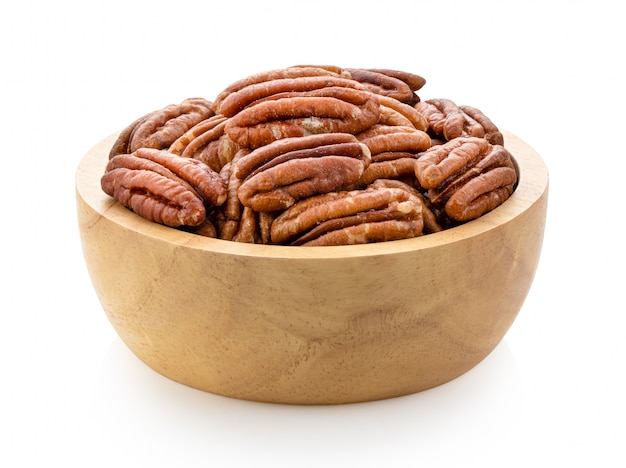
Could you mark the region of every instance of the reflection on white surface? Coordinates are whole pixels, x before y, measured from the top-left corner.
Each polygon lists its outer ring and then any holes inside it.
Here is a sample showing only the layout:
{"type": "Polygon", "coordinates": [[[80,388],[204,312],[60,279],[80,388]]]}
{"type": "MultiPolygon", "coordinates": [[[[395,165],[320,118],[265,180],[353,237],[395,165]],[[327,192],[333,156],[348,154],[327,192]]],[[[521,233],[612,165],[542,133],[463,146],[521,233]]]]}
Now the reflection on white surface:
{"type": "Polygon", "coordinates": [[[468,373],[449,383],[421,393],[382,401],[336,406],[291,406],[242,401],[202,392],[172,381],[154,372],[135,357],[117,338],[104,361],[89,417],[93,418],[89,426],[103,428],[103,434],[92,434],[93,447],[89,447],[105,465],[112,463],[133,466],[140,462],[145,466],[191,466],[220,461],[216,466],[341,466],[406,466],[423,461],[451,462],[477,456],[489,449],[489,442],[499,438],[514,424],[521,406],[520,378],[514,357],[505,340],[481,363],[468,373]],[[413,459],[407,459],[407,447],[412,447],[413,459]]]}

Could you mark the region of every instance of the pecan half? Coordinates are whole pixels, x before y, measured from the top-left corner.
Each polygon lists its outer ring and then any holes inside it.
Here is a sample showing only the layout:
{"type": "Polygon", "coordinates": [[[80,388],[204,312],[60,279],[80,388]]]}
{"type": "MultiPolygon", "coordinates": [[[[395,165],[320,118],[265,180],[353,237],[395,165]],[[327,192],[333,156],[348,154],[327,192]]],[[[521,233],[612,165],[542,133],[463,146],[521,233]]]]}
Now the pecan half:
{"type": "Polygon", "coordinates": [[[357,135],[358,139],[370,149],[372,163],[365,169],[356,186],[362,187],[366,186],[378,179],[388,179],[415,180],[415,161],[422,152],[430,148],[430,137],[424,132],[411,127],[397,126],[388,126],[378,124],[357,135]]]}
{"type": "Polygon", "coordinates": [[[188,225],[192,226],[201,224],[205,220],[206,214],[204,204],[195,191],[187,189],[184,185],[177,182],[156,172],[145,170],[136,170],[124,168],[116,168],[106,173],[101,180],[101,184],[103,191],[145,219],[173,227],[188,225]]]}
{"type": "Polygon", "coordinates": [[[213,216],[218,229],[219,237],[225,240],[233,240],[237,234],[240,224],[244,207],[239,200],[237,193],[242,181],[234,175],[233,166],[237,160],[251,151],[247,149],[242,149],[237,152],[232,161],[226,164],[220,172],[220,176],[225,183],[227,188],[227,198],[224,204],[214,211],[213,216]]]}
{"type": "Polygon", "coordinates": [[[411,126],[390,126],[377,124],[369,129],[356,135],[359,141],[365,144],[370,150],[372,162],[375,162],[409,156],[417,157],[422,152],[431,147],[431,139],[426,133],[411,126]]]}
{"type": "Polygon", "coordinates": [[[136,157],[150,160],[163,166],[192,185],[207,205],[220,206],[226,199],[226,188],[218,173],[214,171],[200,161],[193,159],[180,157],[164,150],[158,150],[147,148],[141,148],[133,153],[136,157]]]}
{"type": "Polygon", "coordinates": [[[445,228],[439,223],[438,218],[437,211],[430,202],[418,189],[411,185],[400,180],[379,178],[373,182],[370,186],[374,188],[382,187],[402,189],[410,193],[422,202],[422,214],[424,225],[423,229],[424,234],[438,232],[442,231],[445,228]]]}
{"type": "Polygon", "coordinates": [[[212,141],[216,140],[224,134],[224,128],[227,118],[222,115],[217,114],[201,121],[192,127],[180,136],[169,146],[168,150],[172,153],[186,157],[192,157],[203,147],[212,141]]]}
{"type": "Polygon", "coordinates": [[[369,220],[366,217],[359,223],[330,231],[318,237],[305,242],[300,241],[297,245],[310,246],[328,246],[351,245],[382,242],[405,239],[421,236],[423,233],[423,220],[418,218],[413,218],[409,217],[400,219],[382,220],[375,219],[373,214],[368,214],[373,218],[369,220]]]}
{"type": "Polygon", "coordinates": [[[470,106],[464,105],[460,107],[461,111],[465,113],[467,120],[472,119],[482,127],[484,132],[484,138],[492,144],[497,145],[504,145],[504,137],[495,124],[480,110],[470,106]]]}
{"type": "Polygon", "coordinates": [[[401,70],[389,69],[375,68],[371,68],[370,71],[375,72],[391,77],[395,78],[404,82],[410,87],[412,91],[418,91],[425,85],[426,81],[422,76],[409,72],[401,70]]]}
{"type": "Polygon", "coordinates": [[[355,186],[362,187],[369,185],[379,179],[387,179],[409,181],[416,181],[415,172],[415,164],[416,160],[411,154],[406,157],[399,157],[392,159],[375,162],[372,162],[365,170],[355,186]]]}
{"type": "Polygon", "coordinates": [[[428,121],[415,107],[386,96],[377,96],[381,106],[381,115],[378,124],[412,126],[419,130],[427,131],[429,126],[428,121]]]}
{"type": "Polygon", "coordinates": [[[170,146],[169,151],[182,156],[196,159],[201,161],[218,173],[227,163],[231,161],[240,147],[229,138],[224,132],[227,118],[218,114],[207,119],[199,123],[182,135],[170,146]]]}
{"type": "Polygon", "coordinates": [[[357,140],[353,135],[344,133],[327,134],[311,135],[305,137],[281,139],[255,150],[235,162],[233,168],[234,175],[243,181],[238,190],[240,202],[256,211],[275,211],[285,209],[300,199],[321,193],[333,191],[357,181],[371,160],[368,148],[357,140]]]}
{"type": "Polygon", "coordinates": [[[425,85],[425,80],[421,76],[406,72],[388,69],[368,69],[348,68],[347,70],[354,79],[362,83],[371,91],[377,94],[390,97],[402,102],[407,103],[412,105],[419,101],[419,97],[414,93],[425,85]]]}
{"type": "Polygon", "coordinates": [[[228,197],[223,205],[215,209],[209,214],[218,231],[217,235],[220,239],[241,242],[270,244],[269,229],[275,214],[264,212],[257,212],[243,205],[239,199],[237,192],[242,181],[236,177],[232,169],[233,164],[242,157],[250,153],[249,149],[240,149],[231,162],[227,163],[219,174],[226,181],[228,197]]]}
{"type": "Polygon", "coordinates": [[[112,146],[109,153],[109,159],[119,154],[125,154],[129,153],[129,143],[133,136],[135,129],[151,115],[155,112],[153,111],[135,120],[121,131],[116,140],[112,146]]]}
{"type": "Polygon", "coordinates": [[[425,117],[429,123],[429,130],[436,136],[441,137],[447,141],[451,141],[455,138],[468,136],[485,138],[492,144],[503,144],[503,136],[496,126],[479,110],[469,106],[458,106],[452,101],[448,99],[431,99],[416,104],[415,107],[425,117]]]}
{"type": "Polygon", "coordinates": [[[242,148],[231,140],[229,136],[225,134],[216,140],[212,141],[193,155],[194,159],[197,159],[203,162],[213,169],[219,172],[224,166],[233,159],[235,154],[242,148]]]}
{"type": "Polygon", "coordinates": [[[237,231],[234,234],[231,240],[236,242],[251,243],[255,243],[258,236],[258,221],[257,217],[258,213],[248,207],[244,207],[242,212],[237,231]]]}
{"type": "Polygon", "coordinates": [[[513,192],[514,185],[516,181],[516,174],[513,168],[497,167],[479,175],[469,181],[452,194],[445,205],[445,212],[452,220],[463,222],[475,219],[492,210],[508,199],[513,192]]]}
{"type": "Polygon", "coordinates": [[[279,215],[271,225],[271,238],[274,243],[289,243],[293,245],[338,245],[377,242],[418,236],[423,233],[422,202],[406,190],[379,186],[362,190],[333,192],[312,197],[297,203],[279,215]]]}
{"type": "Polygon", "coordinates": [[[286,78],[278,78],[268,81],[251,84],[235,92],[231,93],[223,99],[219,105],[218,112],[227,117],[232,117],[246,108],[264,101],[300,96],[323,96],[325,88],[348,88],[360,90],[364,89],[362,85],[356,81],[346,77],[327,75],[305,76],[286,78]]]}
{"type": "Polygon", "coordinates": [[[330,66],[301,65],[284,68],[260,72],[236,81],[232,83],[220,93],[219,93],[214,102],[214,108],[217,113],[223,113],[223,101],[231,95],[249,86],[257,84],[270,82],[274,80],[299,78],[303,77],[320,76],[343,77],[350,78],[349,73],[343,71],[340,67],[330,66]]]}
{"type": "Polygon", "coordinates": [[[357,133],[370,127],[378,121],[380,114],[380,106],[377,98],[354,80],[330,76],[278,79],[265,83],[253,84],[229,95],[222,101],[219,107],[220,112],[230,117],[225,129],[230,138],[242,147],[257,148],[278,139],[324,133],[357,133]]]}
{"type": "Polygon", "coordinates": [[[219,175],[199,161],[178,156],[163,150],[148,148],[141,148],[133,153],[117,155],[110,159],[101,181],[102,190],[144,218],[170,226],[177,227],[183,225],[197,226],[205,220],[206,214],[205,205],[221,205],[226,199],[226,187],[219,175]]]}
{"type": "Polygon", "coordinates": [[[190,98],[179,104],[172,104],[162,109],[150,113],[135,121],[121,132],[111,149],[109,156],[112,157],[118,154],[131,153],[142,147],[160,149],[166,149],[179,137],[196,124],[213,115],[212,103],[202,98],[190,98]]]}
{"type": "Polygon", "coordinates": [[[427,195],[432,204],[445,207],[445,212],[451,219],[461,222],[476,218],[493,209],[507,199],[513,191],[517,176],[510,153],[501,145],[492,145],[483,138],[471,137],[464,137],[455,139],[442,145],[433,147],[422,154],[415,164],[416,177],[423,188],[428,190],[427,195]]]}

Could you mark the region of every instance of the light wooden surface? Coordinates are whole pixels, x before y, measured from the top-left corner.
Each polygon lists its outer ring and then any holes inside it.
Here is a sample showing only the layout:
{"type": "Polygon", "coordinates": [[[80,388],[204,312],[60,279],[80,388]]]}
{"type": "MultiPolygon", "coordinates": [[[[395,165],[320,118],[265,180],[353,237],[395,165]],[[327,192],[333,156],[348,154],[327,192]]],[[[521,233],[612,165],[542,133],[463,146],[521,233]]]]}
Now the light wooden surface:
{"type": "Polygon", "coordinates": [[[387,398],[417,392],[452,380],[475,366],[496,347],[518,314],[532,282],[541,251],[548,196],[548,172],[542,160],[530,146],[505,131],[505,143],[519,164],[520,184],[511,198],[496,210],[461,227],[415,239],[360,246],[326,247],[289,247],[249,245],[200,237],[145,221],[113,201],[100,190],[100,180],[114,135],[100,142],[83,158],[76,172],[77,211],[85,261],[103,309],[122,340],[148,366],[171,379],[202,390],[242,399],[299,404],[335,404],[387,398]]]}

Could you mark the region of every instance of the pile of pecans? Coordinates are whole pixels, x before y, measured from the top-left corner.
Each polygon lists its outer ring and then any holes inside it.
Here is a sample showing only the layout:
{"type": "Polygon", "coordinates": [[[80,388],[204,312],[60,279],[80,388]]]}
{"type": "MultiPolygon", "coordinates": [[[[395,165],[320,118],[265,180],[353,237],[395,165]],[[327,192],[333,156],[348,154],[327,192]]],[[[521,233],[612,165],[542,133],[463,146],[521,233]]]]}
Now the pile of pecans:
{"type": "Polygon", "coordinates": [[[231,84],[212,102],[198,97],[148,113],[123,130],[113,145],[101,184],[104,192],[149,221],[211,237],[240,242],[285,245],[336,245],[359,244],[410,238],[447,229],[476,218],[502,204],[513,192],[518,176],[499,129],[480,110],[444,99],[421,100],[416,93],[426,82],[419,75],[395,70],[303,65],[258,73],[231,84]]]}

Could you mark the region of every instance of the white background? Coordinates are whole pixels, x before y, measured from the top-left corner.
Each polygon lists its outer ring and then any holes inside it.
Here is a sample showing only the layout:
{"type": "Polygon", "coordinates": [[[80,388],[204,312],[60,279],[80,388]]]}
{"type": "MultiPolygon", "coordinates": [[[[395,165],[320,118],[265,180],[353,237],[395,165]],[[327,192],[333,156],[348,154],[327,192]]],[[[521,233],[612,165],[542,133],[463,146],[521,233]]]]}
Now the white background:
{"type": "Polygon", "coordinates": [[[184,1],[34,1],[4,2],[0,8],[0,137],[2,249],[0,295],[0,466],[133,467],[137,466],[296,467],[515,466],[626,467],[626,333],[624,325],[624,182],[626,171],[626,77],[624,66],[626,4],[618,0],[568,1],[317,1],[197,2],[184,1]],[[299,407],[243,402],[196,391],[162,378],[138,361],[117,338],[95,296],[83,261],[75,214],[74,175],[78,162],[93,144],[147,112],[195,95],[211,99],[230,82],[259,71],[304,63],[401,69],[418,73],[427,79],[421,98],[445,97],[480,108],[499,126],[517,134],[541,154],[550,170],[549,212],[541,260],[531,291],[517,319],[499,347],[476,368],[449,384],[415,395],[380,402],[332,407],[299,407]]]}

